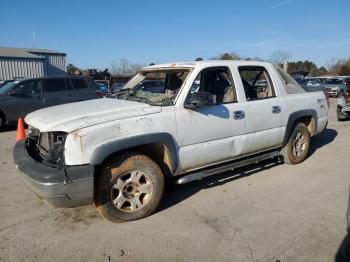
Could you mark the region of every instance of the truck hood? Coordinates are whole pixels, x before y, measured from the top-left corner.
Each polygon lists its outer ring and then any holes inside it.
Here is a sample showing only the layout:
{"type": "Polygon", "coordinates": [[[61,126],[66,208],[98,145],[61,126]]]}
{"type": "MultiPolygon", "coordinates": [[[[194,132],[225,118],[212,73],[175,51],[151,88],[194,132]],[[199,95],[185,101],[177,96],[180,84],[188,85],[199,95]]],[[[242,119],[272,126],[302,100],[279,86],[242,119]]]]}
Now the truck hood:
{"type": "Polygon", "coordinates": [[[40,130],[40,132],[57,131],[61,131],[69,133],[82,128],[107,122],[138,116],[158,113],[162,110],[160,106],[151,106],[147,104],[131,101],[122,100],[107,98],[103,98],[101,99],[97,99],[73,103],[50,107],[36,111],[27,115],[25,118],[25,122],[29,125],[40,130]]]}

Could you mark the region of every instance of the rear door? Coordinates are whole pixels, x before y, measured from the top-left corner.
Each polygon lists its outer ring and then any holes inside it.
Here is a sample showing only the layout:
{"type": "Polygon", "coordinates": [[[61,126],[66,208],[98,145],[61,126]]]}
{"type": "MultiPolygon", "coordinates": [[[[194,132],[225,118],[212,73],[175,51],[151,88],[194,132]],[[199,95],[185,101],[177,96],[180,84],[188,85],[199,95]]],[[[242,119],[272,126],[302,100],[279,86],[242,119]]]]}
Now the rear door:
{"type": "Polygon", "coordinates": [[[93,80],[85,78],[71,78],[71,82],[74,92],[73,98],[74,102],[88,100],[97,98],[97,94],[96,91],[97,85],[93,80]]]}
{"type": "Polygon", "coordinates": [[[44,104],[43,105],[42,84],[42,79],[32,79],[34,80],[29,80],[21,82],[13,89],[14,91],[8,97],[6,100],[6,108],[8,120],[11,121],[15,120],[19,117],[25,117],[27,114],[37,110],[43,108],[44,104]]]}
{"type": "Polygon", "coordinates": [[[246,98],[246,130],[249,135],[250,139],[247,139],[244,152],[246,154],[257,152],[276,147],[282,144],[285,128],[283,124],[284,122],[284,106],[283,99],[279,96],[273,81],[269,72],[264,66],[242,66],[238,68],[246,98]]]}
{"type": "Polygon", "coordinates": [[[44,95],[45,107],[46,107],[63,104],[65,103],[69,103],[70,101],[68,98],[67,90],[66,85],[66,79],[64,78],[50,78],[44,80],[44,95]]]}

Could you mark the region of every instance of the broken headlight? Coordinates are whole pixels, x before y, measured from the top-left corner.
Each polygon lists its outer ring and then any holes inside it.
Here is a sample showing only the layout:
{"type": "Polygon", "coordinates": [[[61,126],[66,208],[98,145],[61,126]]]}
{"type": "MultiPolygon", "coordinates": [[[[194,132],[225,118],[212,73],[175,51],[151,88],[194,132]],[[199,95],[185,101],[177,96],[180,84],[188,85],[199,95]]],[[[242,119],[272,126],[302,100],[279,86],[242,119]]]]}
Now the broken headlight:
{"type": "Polygon", "coordinates": [[[44,132],[40,134],[38,143],[38,147],[40,155],[44,161],[56,164],[59,164],[63,162],[64,158],[64,145],[67,133],[63,132],[44,132]]]}

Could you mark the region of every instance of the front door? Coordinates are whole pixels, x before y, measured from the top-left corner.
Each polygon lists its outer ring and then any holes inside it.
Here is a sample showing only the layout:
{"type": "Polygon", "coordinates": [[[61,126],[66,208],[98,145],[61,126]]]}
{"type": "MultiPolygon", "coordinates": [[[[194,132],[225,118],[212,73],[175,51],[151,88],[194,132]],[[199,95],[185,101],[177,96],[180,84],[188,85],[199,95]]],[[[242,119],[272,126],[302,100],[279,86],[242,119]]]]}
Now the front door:
{"type": "Polygon", "coordinates": [[[245,129],[246,121],[244,104],[239,103],[237,99],[235,86],[229,68],[225,67],[214,67],[212,68],[207,68],[201,71],[194,82],[188,96],[196,92],[209,92],[212,96],[215,104],[208,106],[197,107],[196,109],[186,109],[181,105],[176,107],[175,112],[176,115],[180,162],[181,172],[187,171],[210,165],[216,163],[225,161],[241,155],[244,147],[245,129]]]}
{"type": "Polygon", "coordinates": [[[8,120],[13,121],[20,117],[25,117],[27,114],[37,110],[43,108],[42,82],[42,80],[39,79],[35,80],[30,80],[21,82],[16,86],[8,97],[6,102],[11,113],[8,120]]]}

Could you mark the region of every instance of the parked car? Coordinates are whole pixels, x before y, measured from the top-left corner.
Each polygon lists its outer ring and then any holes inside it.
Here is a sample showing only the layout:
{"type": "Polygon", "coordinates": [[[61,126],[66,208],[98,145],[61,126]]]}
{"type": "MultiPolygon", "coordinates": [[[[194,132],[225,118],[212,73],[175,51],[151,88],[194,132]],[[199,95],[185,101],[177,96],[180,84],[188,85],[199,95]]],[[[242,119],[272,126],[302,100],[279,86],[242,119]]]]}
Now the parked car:
{"type": "Polygon", "coordinates": [[[111,88],[111,92],[112,94],[116,94],[122,89],[125,84],[125,82],[123,81],[118,81],[114,82],[111,88]]]}
{"type": "Polygon", "coordinates": [[[94,202],[99,213],[104,217],[113,221],[121,222],[139,219],[149,215],[155,211],[163,196],[165,180],[170,179],[177,184],[183,184],[225,171],[267,159],[282,158],[286,163],[297,164],[305,160],[309,151],[311,137],[322,132],[326,127],[328,120],[327,100],[323,92],[306,92],[285,72],[271,63],[254,61],[227,61],[221,60],[157,65],[146,67],[126,84],[115,99],[106,97],[103,102],[93,100],[52,107],[31,113],[25,119],[30,131],[27,140],[15,143],[14,158],[19,173],[36,193],[55,206],[68,207],[94,202]],[[155,74],[165,83],[161,93],[133,89],[146,80],[151,80],[155,74]],[[260,88],[264,81],[264,88],[260,88]]]}
{"type": "Polygon", "coordinates": [[[299,84],[304,87],[305,86],[319,86],[321,85],[320,81],[312,79],[302,79],[298,81],[299,84]]]}
{"type": "Polygon", "coordinates": [[[157,93],[163,93],[164,91],[165,83],[164,81],[154,80],[143,80],[145,81],[141,81],[139,84],[134,87],[134,91],[142,90],[146,92],[157,93]]]}
{"type": "Polygon", "coordinates": [[[101,97],[105,97],[108,93],[108,87],[103,83],[97,83],[96,90],[98,96],[101,97]]]}
{"type": "Polygon", "coordinates": [[[337,115],[338,121],[342,121],[350,118],[350,77],[348,77],[343,80],[343,82],[341,88],[343,91],[339,96],[339,97],[337,101],[337,115]]]}
{"type": "Polygon", "coordinates": [[[328,79],[325,82],[325,88],[331,97],[338,97],[345,89],[345,77],[336,77],[328,79]]]}
{"type": "Polygon", "coordinates": [[[96,91],[96,84],[92,79],[79,76],[62,76],[58,77],[53,77],[29,79],[20,81],[15,81],[7,83],[0,90],[0,128],[6,123],[16,122],[19,117],[24,117],[29,113],[39,109],[51,106],[74,102],[98,98],[96,91]]]}
{"type": "Polygon", "coordinates": [[[328,92],[326,92],[325,86],[320,84],[318,81],[306,79],[302,79],[304,80],[299,80],[298,83],[306,92],[308,92],[323,91],[327,94],[327,100],[329,96],[328,92]]]}

